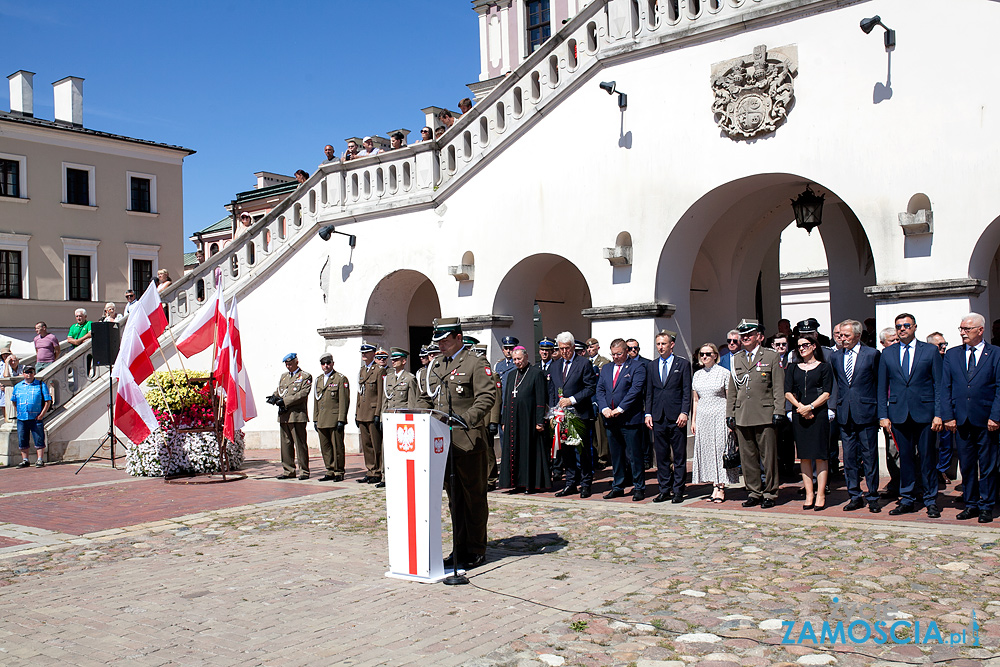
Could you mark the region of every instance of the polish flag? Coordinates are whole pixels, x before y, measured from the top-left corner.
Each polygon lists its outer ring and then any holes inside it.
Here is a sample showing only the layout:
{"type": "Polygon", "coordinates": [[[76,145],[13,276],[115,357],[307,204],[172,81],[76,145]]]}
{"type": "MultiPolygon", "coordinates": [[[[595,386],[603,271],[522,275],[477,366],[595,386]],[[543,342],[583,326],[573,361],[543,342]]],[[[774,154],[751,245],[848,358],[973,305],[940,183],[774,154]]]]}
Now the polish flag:
{"type": "Polygon", "coordinates": [[[185,357],[190,357],[206,349],[213,344],[221,345],[225,334],[226,320],[221,290],[217,289],[211,303],[206,304],[199,310],[191,324],[186,328],[176,345],[178,351],[185,357]]]}
{"type": "Polygon", "coordinates": [[[225,387],[226,395],[226,413],[223,434],[225,438],[232,440],[238,430],[242,429],[246,422],[257,416],[256,408],[247,371],[243,362],[238,318],[237,301],[234,296],[228,316],[227,339],[229,353],[228,364],[228,375],[225,387]]]}
{"type": "Polygon", "coordinates": [[[132,316],[137,313],[137,309],[133,309],[123,335],[118,356],[112,371],[112,378],[118,380],[118,387],[114,405],[114,424],[120,430],[134,443],[138,444],[158,428],[157,421],[138,384],[152,374],[153,370],[150,358],[146,351],[137,326],[132,325],[132,316]],[[133,368],[143,375],[142,380],[137,380],[133,368]]]}
{"type": "MultiPolygon", "coordinates": [[[[168,322],[155,283],[151,281],[144,293],[130,312],[126,327],[135,327],[148,357],[159,348],[158,338],[165,332],[168,322]]],[[[142,382],[145,378],[137,379],[136,382],[142,382]]]]}

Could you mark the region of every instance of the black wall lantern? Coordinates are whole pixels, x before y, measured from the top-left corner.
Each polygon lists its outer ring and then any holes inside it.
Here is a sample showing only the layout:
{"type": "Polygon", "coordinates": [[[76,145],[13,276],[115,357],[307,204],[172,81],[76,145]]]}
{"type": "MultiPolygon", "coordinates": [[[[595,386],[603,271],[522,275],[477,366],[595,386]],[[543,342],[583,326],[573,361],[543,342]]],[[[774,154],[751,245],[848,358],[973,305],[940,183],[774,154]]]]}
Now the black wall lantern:
{"type": "Polygon", "coordinates": [[[797,227],[804,229],[811,234],[812,229],[819,226],[822,222],[822,212],[825,195],[818,195],[812,191],[808,184],[806,190],[800,194],[797,198],[791,201],[797,227]]]}

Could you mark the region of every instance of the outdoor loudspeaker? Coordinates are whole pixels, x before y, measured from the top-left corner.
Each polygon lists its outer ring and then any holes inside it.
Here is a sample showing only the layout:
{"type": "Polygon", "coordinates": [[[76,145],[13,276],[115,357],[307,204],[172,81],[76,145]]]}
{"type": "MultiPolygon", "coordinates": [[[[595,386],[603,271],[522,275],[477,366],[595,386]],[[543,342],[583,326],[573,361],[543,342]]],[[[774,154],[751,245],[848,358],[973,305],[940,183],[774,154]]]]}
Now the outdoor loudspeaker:
{"type": "Polygon", "coordinates": [[[91,332],[92,352],[94,365],[113,366],[118,354],[120,345],[120,324],[113,322],[93,322],[91,332]]]}

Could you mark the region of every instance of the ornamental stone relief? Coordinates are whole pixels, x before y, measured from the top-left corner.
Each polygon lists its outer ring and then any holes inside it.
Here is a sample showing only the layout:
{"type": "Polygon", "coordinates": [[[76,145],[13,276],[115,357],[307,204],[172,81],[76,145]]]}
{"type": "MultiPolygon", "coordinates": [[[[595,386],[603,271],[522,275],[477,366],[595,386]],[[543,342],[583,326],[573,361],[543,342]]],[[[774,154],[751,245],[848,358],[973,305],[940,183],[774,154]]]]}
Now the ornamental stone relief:
{"type": "Polygon", "coordinates": [[[765,45],[759,45],[751,54],[713,65],[712,72],[712,85],[714,96],[713,110],[716,122],[725,134],[734,140],[747,139],[774,131],[786,120],[787,114],[793,104],[793,79],[797,74],[797,48],[793,46],[779,47],[769,51],[765,45]]]}

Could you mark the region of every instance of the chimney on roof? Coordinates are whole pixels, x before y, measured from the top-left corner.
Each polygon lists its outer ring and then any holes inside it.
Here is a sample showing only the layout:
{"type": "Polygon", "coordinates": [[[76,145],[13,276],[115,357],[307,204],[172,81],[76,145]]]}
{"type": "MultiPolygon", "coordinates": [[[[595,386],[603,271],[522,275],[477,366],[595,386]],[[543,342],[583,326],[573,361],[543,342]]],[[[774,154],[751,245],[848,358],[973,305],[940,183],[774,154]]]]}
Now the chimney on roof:
{"type": "Polygon", "coordinates": [[[20,70],[8,76],[10,92],[10,112],[14,114],[29,117],[33,117],[33,79],[34,73],[24,70],[20,70]]]}
{"type": "Polygon", "coordinates": [[[82,98],[83,78],[68,76],[52,84],[54,93],[54,120],[59,123],[67,124],[78,127],[82,127],[82,98]]]}

